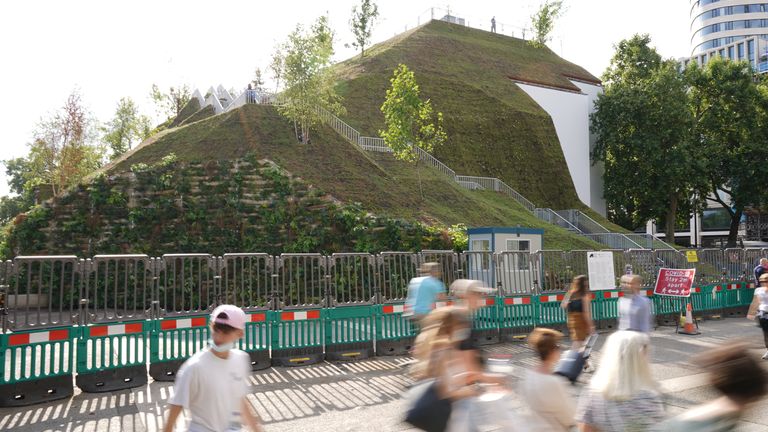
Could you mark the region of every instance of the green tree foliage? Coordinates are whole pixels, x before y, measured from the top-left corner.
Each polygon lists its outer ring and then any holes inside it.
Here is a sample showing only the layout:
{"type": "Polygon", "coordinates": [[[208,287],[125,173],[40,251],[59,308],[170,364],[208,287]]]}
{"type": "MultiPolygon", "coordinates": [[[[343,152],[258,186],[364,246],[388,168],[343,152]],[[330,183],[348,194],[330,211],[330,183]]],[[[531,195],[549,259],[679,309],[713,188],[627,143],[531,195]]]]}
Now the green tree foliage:
{"type": "Polygon", "coordinates": [[[108,146],[111,151],[110,158],[114,159],[132,148],[133,144],[140,142],[150,136],[151,132],[151,122],[149,117],[140,114],[137,106],[131,98],[121,98],[117,106],[113,119],[101,128],[103,133],[103,142],[108,146]]]}
{"type": "Polygon", "coordinates": [[[531,18],[531,25],[533,32],[533,38],[531,42],[534,46],[544,47],[547,42],[551,39],[551,35],[556,21],[564,12],[563,0],[546,0],[541,5],[537,11],[531,18]]]}
{"type": "Polygon", "coordinates": [[[365,47],[370,43],[373,27],[379,14],[377,4],[370,0],[361,0],[360,5],[353,6],[350,22],[351,30],[355,38],[355,42],[351,43],[354,47],[359,49],[363,58],[365,54],[365,47]]]}
{"type": "Polygon", "coordinates": [[[613,220],[631,228],[642,226],[648,219],[665,220],[667,238],[673,238],[678,211],[691,209],[695,203],[691,201],[699,168],[695,146],[692,142],[690,133],[692,120],[687,104],[687,86],[674,61],[662,61],[657,52],[648,46],[648,36],[636,36],[620,43],[605,76],[604,94],[599,95],[591,121],[597,140],[592,156],[594,162],[604,164],[604,196],[607,202],[609,215],[613,220]]]}
{"type": "MultiPolygon", "coordinates": [[[[387,90],[385,100],[381,107],[381,111],[384,115],[386,129],[380,130],[379,134],[391,149],[396,159],[411,162],[416,162],[418,173],[419,149],[429,153],[445,141],[447,137],[442,125],[443,121],[442,112],[434,114],[430,99],[423,101],[420,96],[420,90],[413,73],[405,64],[399,64],[390,80],[391,87],[387,90]]],[[[419,177],[420,190],[421,181],[419,177]]]]}
{"type": "Polygon", "coordinates": [[[322,119],[320,109],[324,109],[338,115],[342,113],[341,97],[336,93],[334,86],[335,80],[330,68],[333,52],[333,31],[330,29],[327,16],[320,16],[308,32],[299,24],[286,41],[276,52],[277,59],[273,59],[273,71],[282,77],[285,87],[283,94],[283,102],[278,108],[281,114],[292,120],[300,126],[301,132],[296,135],[306,144],[310,140],[310,128],[320,123],[322,119]]]}
{"type": "Polygon", "coordinates": [[[765,202],[768,195],[764,182],[768,175],[768,148],[766,144],[768,121],[768,89],[764,82],[756,82],[752,67],[746,62],[735,62],[714,58],[702,68],[693,63],[684,71],[690,83],[689,102],[694,120],[694,131],[701,154],[700,161],[705,165],[701,173],[705,179],[698,192],[709,201],[716,203],[726,210],[731,219],[728,241],[728,246],[735,246],[740,222],[745,208],[749,206],[758,207],[765,202]]]}
{"type": "Polygon", "coordinates": [[[167,92],[162,92],[157,85],[153,83],[150,93],[150,99],[154,102],[158,114],[167,118],[176,117],[191,98],[191,91],[189,85],[185,84],[177,86],[171,86],[167,92]]]}

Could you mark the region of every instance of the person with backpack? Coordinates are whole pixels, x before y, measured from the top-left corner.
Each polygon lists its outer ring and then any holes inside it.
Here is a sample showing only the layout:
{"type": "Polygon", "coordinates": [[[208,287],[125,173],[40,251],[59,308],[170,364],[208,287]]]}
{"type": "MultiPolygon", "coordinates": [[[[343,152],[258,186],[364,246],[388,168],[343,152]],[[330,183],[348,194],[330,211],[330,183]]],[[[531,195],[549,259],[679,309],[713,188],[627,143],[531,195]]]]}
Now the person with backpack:
{"type": "Polygon", "coordinates": [[[235,343],[244,336],[246,315],[239,307],[232,305],[220,305],[212,312],[209,325],[211,337],[209,346],[197,352],[182,365],[176,376],[173,395],[169,398],[169,413],[163,432],[172,432],[178,417],[183,409],[187,409],[190,420],[188,432],[208,432],[241,431],[243,422],[254,432],[261,431],[257,417],[253,413],[246,397],[249,392],[248,378],[251,372],[251,363],[249,355],[245,352],[234,348],[235,343]]]}
{"type": "Polygon", "coordinates": [[[434,308],[436,301],[444,298],[446,290],[444,283],[440,280],[441,274],[439,265],[435,262],[428,262],[422,264],[420,268],[420,276],[412,279],[409,283],[407,299],[405,305],[405,316],[409,317],[414,323],[419,324],[427,314],[429,314],[434,308]]]}

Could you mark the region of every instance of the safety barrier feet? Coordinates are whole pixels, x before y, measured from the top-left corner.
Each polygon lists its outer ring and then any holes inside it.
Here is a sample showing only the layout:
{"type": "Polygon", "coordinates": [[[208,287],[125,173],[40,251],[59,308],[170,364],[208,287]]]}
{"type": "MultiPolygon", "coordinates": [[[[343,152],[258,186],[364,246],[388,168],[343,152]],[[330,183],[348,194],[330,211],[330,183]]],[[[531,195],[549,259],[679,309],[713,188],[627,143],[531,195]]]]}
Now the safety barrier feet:
{"type": "Polygon", "coordinates": [[[72,375],[64,375],[54,377],[40,378],[29,381],[23,381],[10,384],[0,385],[0,407],[4,408],[9,407],[18,407],[47,402],[71,397],[73,393],[72,375]]]}

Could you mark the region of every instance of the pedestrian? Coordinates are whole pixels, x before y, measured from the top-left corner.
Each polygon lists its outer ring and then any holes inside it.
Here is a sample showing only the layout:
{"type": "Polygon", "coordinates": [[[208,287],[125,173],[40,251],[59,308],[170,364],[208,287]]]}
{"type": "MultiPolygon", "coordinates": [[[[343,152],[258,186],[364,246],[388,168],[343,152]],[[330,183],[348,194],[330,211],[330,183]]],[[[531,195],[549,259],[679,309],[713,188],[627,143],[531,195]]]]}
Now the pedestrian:
{"type": "Polygon", "coordinates": [[[253,89],[252,90],[252,85],[249,83],[247,87],[246,94],[246,103],[251,104],[256,102],[255,97],[255,93],[253,89]]]}
{"type": "Polygon", "coordinates": [[[528,337],[528,342],[539,357],[539,361],[535,369],[527,369],[518,387],[518,395],[528,406],[530,413],[529,418],[525,420],[527,426],[525,430],[531,432],[569,431],[575,424],[575,402],[569,393],[568,386],[566,379],[558,375],[554,375],[553,371],[561,356],[561,347],[562,333],[554,330],[540,327],[535,329],[528,337]]]}
{"type": "Polygon", "coordinates": [[[220,305],[212,312],[209,325],[211,334],[209,346],[197,352],[182,365],[176,376],[173,394],[169,400],[169,412],[164,431],[171,432],[182,409],[186,408],[191,421],[187,430],[191,432],[240,431],[244,422],[253,432],[261,431],[257,418],[252,412],[246,397],[248,393],[248,380],[251,370],[251,363],[249,355],[243,351],[233,348],[236,341],[243,337],[246,318],[245,314],[239,307],[232,305],[220,305]]]}
{"type": "Polygon", "coordinates": [[[768,360],[768,273],[764,273],[760,275],[758,282],[760,286],[755,290],[753,299],[748,311],[747,316],[748,320],[753,320],[757,319],[763,333],[764,343],[766,350],[761,359],[768,360]]]}
{"type": "Polygon", "coordinates": [[[410,318],[415,324],[419,324],[422,319],[434,309],[436,301],[441,300],[445,297],[446,289],[444,283],[440,280],[441,276],[439,263],[433,262],[422,263],[420,270],[420,276],[410,280],[408,287],[408,293],[405,305],[405,316],[410,318]]]}
{"type": "Polygon", "coordinates": [[[768,271],[768,258],[760,258],[758,266],[755,267],[754,272],[755,280],[757,285],[758,283],[759,286],[759,279],[761,275],[767,271],[768,271]]]}
{"type": "Polygon", "coordinates": [[[647,431],[651,427],[664,419],[663,406],[657,383],[652,379],[649,362],[650,338],[643,332],[619,330],[608,337],[603,348],[600,364],[588,387],[584,389],[578,401],[576,418],[581,432],[622,432],[626,431],[637,432],[647,431]]]}
{"type": "Polygon", "coordinates": [[[496,289],[485,287],[482,281],[465,279],[458,279],[451,284],[451,293],[456,298],[457,304],[464,313],[465,320],[467,321],[467,330],[464,338],[459,346],[460,352],[470,366],[472,370],[478,372],[483,370],[485,363],[483,355],[477,343],[476,332],[472,329],[472,325],[476,311],[485,305],[485,300],[486,296],[493,294],[496,289]]]}
{"type": "Polygon", "coordinates": [[[499,386],[505,385],[506,381],[503,377],[478,371],[468,358],[462,355],[460,346],[469,331],[465,310],[453,305],[433,310],[422,320],[423,326],[415,344],[414,353],[417,362],[410,371],[416,380],[435,379],[438,384],[439,393],[442,398],[451,399],[451,415],[446,430],[451,431],[477,431],[479,426],[478,411],[484,411],[477,398],[486,391],[480,384],[499,386]]]}
{"type": "Polygon", "coordinates": [[[495,16],[493,16],[491,20],[491,32],[496,33],[496,23],[495,16]]]}
{"type": "Polygon", "coordinates": [[[640,276],[635,274],[623,275],[621,278],[621,287],[623,291],[623,297],[618,300],[618,312],[619,330],[632,330],[647,333],[651,333],[653,326],[653,319],[650,299],[640,294],[640,290],[642,285],[642,280],[640,276]]]}
{"type": "Polygon", "coordinates": [[[736,343],[718,347],[704,354],[697,363],[709,374],[709,382],[722,396],[709,402],[687,410],[682,414],[662,423],[654,431],[665,432],[722,432],[735,430],[738,422],[750,405],[765,396],[768,391],[768,380],[766,373],[754,358],[750,356],[745,344],[736,343]]]}
{"type": "Polygon", "coordinates": [[[573,278],[570,289],[566,295],[561,305],[567,312],[567,323],[573,350],[578,350],[584,345],[585,341],[589,335],[595,333],[595,326],[592,318],[591,299],[591,295],[589,291],[589,286],[588,277],[584,275],[580,275],[573,278]]]}

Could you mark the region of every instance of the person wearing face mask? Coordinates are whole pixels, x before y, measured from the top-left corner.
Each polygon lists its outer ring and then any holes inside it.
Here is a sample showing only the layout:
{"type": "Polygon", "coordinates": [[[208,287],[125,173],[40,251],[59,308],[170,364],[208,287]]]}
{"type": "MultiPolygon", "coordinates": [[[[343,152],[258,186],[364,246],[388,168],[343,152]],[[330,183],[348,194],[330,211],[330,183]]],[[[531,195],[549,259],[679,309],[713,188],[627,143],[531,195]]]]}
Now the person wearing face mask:
{"type": "Polygon", "coordinates": [[[251,363],[248,353],[234,348],[236,341],[243,337],[246,319],[246,315],[239,307],[232,305],[220,305],[211,313],[209,346],[196,353],[183,364],[176,376],[173,395],[169,400],[169,412],[164,431],[171,432],[182,409],[186,408],[191,419],[188,432],[240,431],[244,422],[254,432],[261,431],[257,418],[252,411],[246,397],[248,393],[248,380],[251,370],[251,363]]]}

